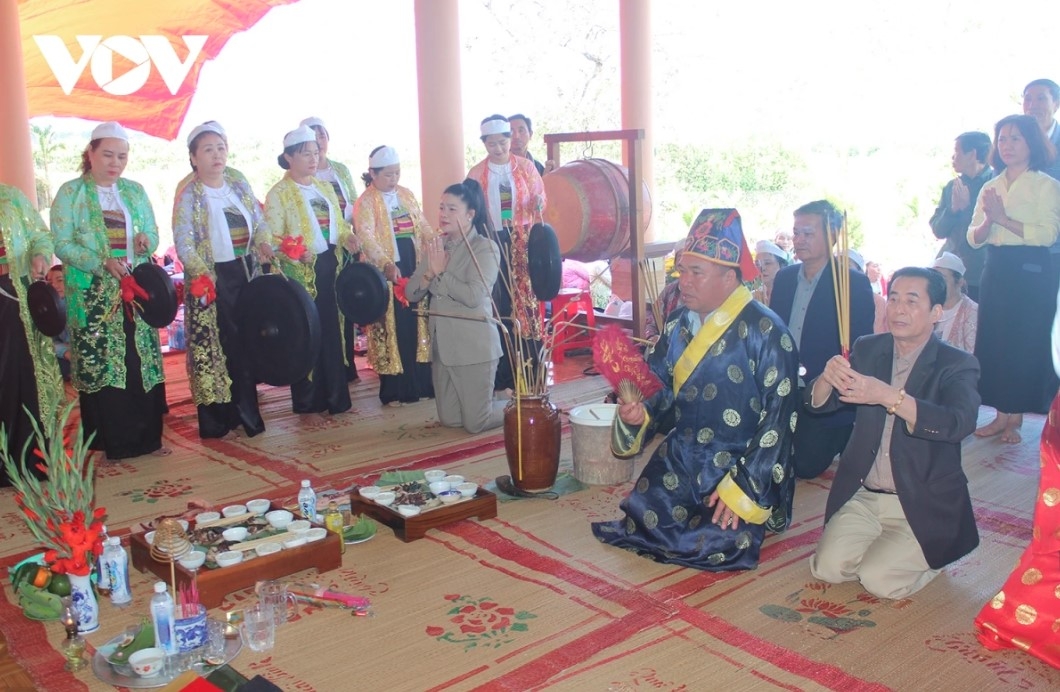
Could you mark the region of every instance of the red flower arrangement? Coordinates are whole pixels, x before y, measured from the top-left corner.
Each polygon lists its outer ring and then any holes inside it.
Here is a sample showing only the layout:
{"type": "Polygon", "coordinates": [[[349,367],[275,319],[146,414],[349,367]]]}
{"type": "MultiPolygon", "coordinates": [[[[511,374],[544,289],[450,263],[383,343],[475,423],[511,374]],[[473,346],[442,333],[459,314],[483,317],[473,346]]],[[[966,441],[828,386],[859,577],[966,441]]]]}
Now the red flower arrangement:
{"type": "Polygon", "coordinates": [[[280,251],[293,261],[300,261],[305,252],[304,238],[300,236],[296,237],[290,236],[285,236],[280,245],[280,251]]]}
{"type": "Polygon", "coordinates": [[[410,280],[406,277],[399,277],[394,284],[394,295],[397,301],[404,307],[409,307],[410,303],[407,297],[407,285],[410,280]]]}
{"type": "Polygon", "coordinates": [[[216,298],[216,287],[214,283],[208,275],[204,274],[192,280],[189,287],[189,291],[192,296],[197,299],[202,307],[208,307],[216,298]]]}
{"type": "Polygon", "coordinates": [[[60,416],[39,426],[31,417],[38,447],[31,453],[40,459],[34,466],[49,477],[46,483],[37,479],[26,466],[31,458],[21,459],[11,453],[6,431],[0,431],[0,455],[11,484],[16,492],[15,500],[31,533],[46,549],[45,560],[54,572],[85,576],[90,573],[97,557],[102,551],[101,533],[106,510],[94,507],[94,463],[80,424],[73,439],[62,436],[74,404],[67,405],[60,416]]]}

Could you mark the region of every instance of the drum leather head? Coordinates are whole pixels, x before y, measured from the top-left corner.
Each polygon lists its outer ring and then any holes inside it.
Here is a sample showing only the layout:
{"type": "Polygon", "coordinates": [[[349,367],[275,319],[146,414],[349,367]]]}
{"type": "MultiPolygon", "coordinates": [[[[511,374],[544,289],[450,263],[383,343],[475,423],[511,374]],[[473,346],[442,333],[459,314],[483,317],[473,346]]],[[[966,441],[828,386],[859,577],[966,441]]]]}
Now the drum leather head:
{"type": "Polygon", "coordinates": [[[551,225],[544,223],[536,223],[530,230],[527,249],[529,274],[532,290],[539,301],[550,301],[557,295],[561,285],[562,273],[562,260],[557,236],[551,225]]]}
{"type": "Polygon", "coordinates": [[[373,265],[362,262],[352,262],[344,267],[337,278],[335,288],[338,307],[347,318],[358,325],[368,325],[376,322],[385,316],[391,296],[391,291],[383,274],[373,265]]]}
{"type": "Polygon", "coordinates": [[[44,281],[38,281],[31,284],[27,291],[27,301],[30,314],[37,329],[46,336],[55,338],[60,335],[66,327],[66,314],[65,301],[60,297],[55,289],[44,281]]]}
{"type": "Polygon", "coordinates": [[[298,283],[278,274],[258,276],[242,289],[236,307],[236,321],[243,353],[255,378],[261,382],[276,386],[288,386],[307,377],[316,361],[320,345],[320,322],[316,305],[307,291],[298,283]]]}
{"type": "Polygon", "coordinates": [[[146,262],[137,266],[133,269],[132,274],[138,284],[149,294],[148,298],[138,301],[139,305],[138,312],[145,323],[154,328],[162,328],[168,326],[175,318],[178,307],[176,290],[171,277],[163,268],[150,262],[146,262]]]}

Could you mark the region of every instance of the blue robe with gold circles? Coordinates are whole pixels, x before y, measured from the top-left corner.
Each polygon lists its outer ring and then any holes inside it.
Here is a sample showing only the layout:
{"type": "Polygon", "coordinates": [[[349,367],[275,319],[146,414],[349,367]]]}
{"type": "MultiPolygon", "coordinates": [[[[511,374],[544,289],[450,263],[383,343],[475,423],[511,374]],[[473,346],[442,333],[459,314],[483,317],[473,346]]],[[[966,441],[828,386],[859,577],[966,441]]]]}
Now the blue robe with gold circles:
{"type": "Polygon", "coordinates": [[[614,453],[623,457],[638,452],[643,442],[653,435],[659,420],[672,412],[675,425],[650,459],[629,496],[621,504],[623,519],[592,524],[593,533],[602,541],[663,562],[716,571],[756,568],[766,530],[783,531],[790,521],[795,478],[789,462],[791,438],[796,421],[798,359],[790,333],[782,321],[741,287],[703,323],[694,341],[685,308],[677,309],[665,325],[662,336],[647,360],[651,370],[665,383],[662,390],[645,402],[648,418],[638,430],[616,419],[612,444],[614,453]],[[741,519],[736,529],[723,529],[711,521],[715,510],[706,504],[714,489],[741,519]]]}

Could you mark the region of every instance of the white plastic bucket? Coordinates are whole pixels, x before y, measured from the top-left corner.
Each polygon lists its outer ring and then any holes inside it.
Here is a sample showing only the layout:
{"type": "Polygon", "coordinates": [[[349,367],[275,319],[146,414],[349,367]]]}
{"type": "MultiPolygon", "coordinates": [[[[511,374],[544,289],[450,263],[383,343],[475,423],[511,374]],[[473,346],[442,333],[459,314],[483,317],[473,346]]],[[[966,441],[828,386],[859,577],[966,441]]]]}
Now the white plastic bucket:
{"type": "Polygon", "coordinates": [[[592,485],[613,485],[627,482],[632,479],[634,468],[634,459],[620,459],[611,454],[610,445],[612,424],[618,408],[617,404],[605,404],[601,403],[575,407],[570,412],[572,450],[574,475],[579,481],[592,485]]]}

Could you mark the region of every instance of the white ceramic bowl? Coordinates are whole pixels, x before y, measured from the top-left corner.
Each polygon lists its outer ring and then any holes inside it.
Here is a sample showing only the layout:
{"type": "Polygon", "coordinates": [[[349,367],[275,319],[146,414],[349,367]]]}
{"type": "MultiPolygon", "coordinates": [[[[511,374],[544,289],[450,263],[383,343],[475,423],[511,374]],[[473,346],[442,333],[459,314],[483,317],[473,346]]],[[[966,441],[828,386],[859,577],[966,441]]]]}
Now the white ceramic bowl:
{"type": "Polygon", "coordinates": [[[397,507],[397,511],[402,515],[406,517],[412,517],[418,515],[421,511],[420,507],[414,505],[406,504],[402,504],[397,507]]]}
{"type": "Polygon", "coordinates": [[[195,517],[196,524],[201,524],[215,521],[221,518],[221,514],[219,512],[211,511],[201,513],[195,517]]]}
{"type": "Polygon", "coordinates": [[[445,481],[435,481],[430,483],[429,488],[432,494],[436,495],[436,496],[442,493],[451,489],[451,484],[445,481]]]}
{"type": "Polygon", "coordinates": [[[260,544],[254,551],[260,556],[265,556],[273,554],[281,550],[281,544],[274,542],[260,544]]]}
{"type": "Polygon", "coordinates": [[[301,519],[290,522],[286,528],[288,532],[297,537],[305,534],[311,527],[311,524],[308,520],[301,519]]]}
{"type": "Polygon", "coordinates": [[[154,530],[145,533],[144,538],[148,545],[153,545],[153,541],[156,534],[154,530]]]}
{"type": "Polygon", "coordinates": [[[443,480],[449,483],[451,488],[454,488],[461,483],[465,482],[465,477],[461,475],[447,475],[443,480]]]}
{"type": "Polygon", "coordinates": [[[266,499],[254,499],[247,502],[246,505],[248,511],[257,516],[264,515],[269,509],[271,505],[270,501],[266,499]]]}
{"type": "Polygon", "coordinates": [[[471,497],[475,495],[478,488],[478,484],[471,482],[463,482],[459,484],[454,488],[459,491],[463,497],[471,497]]]}
{"type": "Polygon", "coordinates": [[[378,505],[388,506],[393,503],[396,498],[395,492],[385,491],[378,494],[373,499],[378,505]]]}
{"type": "Polygon", "coordinates": [[[193,551],[180,558],[178,561],[181,566],[189,570],[195,570],[202,566],[206,557],[206,552],[199,550],[193,550],[193,551]]]}
{"type": "Polygon", "coordinates": [[[446,471],[439,469],[433,469],[424,472],[425,480],[429,483],[437,481],[443,480],[447,474],[446,471]]]}
{"type": "Polygon", "coordinates": [[[154,647],[150,647],[135,652],[129,656],[129,663],[133,670],[138,676],[146,678],[154,677],[160,673],[164,666],[165,654],[162,649],[154,647]]]}
{"type": "Polygon", "coordinates": [[[284,541],[282,543],[284,549],[293,549],[304,545],[308,542],[305,536],[301,536],[296,538],[292,538],[284,541]]]}
{"type": "Polygon", "coordinates": [[[458,490],[448,490],[436,495],[444,504],[450,504],[460,500],[463,496],[458,490]]]}
{"type": "Polygon", "coordinates": [[[271,526],[276,529],[283,529],[287,527],[293,519],[293,515],[290,511],[280,509],[268,512],[265,516],[271,526]]]}
{"type": "Polygon", "coordinates": [[[319,527],[314,527],[307,530],[304,535],[307,542],[313,542],[321,540],[325,538],[327,534],[327,530],[319,527]]]}
{"type": "Polygon", "coordinates": [[[239,504],[237,505],[233,505],[227,506],[222,509],[222,515],[227,518],[232,517],[239,516],[247,513],[247,509],[246,505],[239,504]]]}
{"type": "Polygon", "coordinates": [[[359,494],[363,497],[367,499],[372,499],[376,497],[382,490],[377,486],[363,486],[358,489],[359,494]]]}
{"type": "Polygon", "coordinates": [[[232,566],[243,561],[243,553],[240,551],[225,551],[217,555],[216,560],[219,567],[225,567],[232,566]]]}
{"type": "Polygon", "coordinates": [[[248,536],[248,529],[244,527],[233,527],[227,529],[222,532],[222,535],[225,541],[236,543],[243,541],[248,536]]]}

